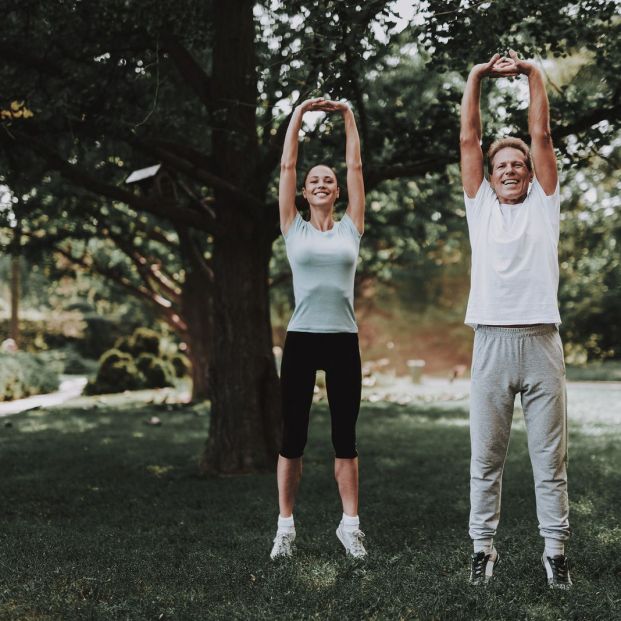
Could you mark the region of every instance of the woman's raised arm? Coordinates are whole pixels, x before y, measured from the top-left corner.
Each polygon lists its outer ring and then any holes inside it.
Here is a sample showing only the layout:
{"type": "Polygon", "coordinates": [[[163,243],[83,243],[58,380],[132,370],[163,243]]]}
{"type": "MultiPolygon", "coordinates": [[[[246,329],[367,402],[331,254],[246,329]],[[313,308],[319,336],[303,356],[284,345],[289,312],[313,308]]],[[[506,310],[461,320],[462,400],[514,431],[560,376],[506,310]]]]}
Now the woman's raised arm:
{"type": "Polygon", "coordinates": [[[360,145],[360,140],[354,115],[349,105],[345,102],[330,101],[326,100],[318,107],[323,110],[330,111],[338,111],[342,113],[345,125],[346,141],[346,157],[348,202],[347,213],[360,233],[364,232],[365,195],[360,145]]]}
{"type": "Polygon", "coordinates": [[[286,234],[297,214],[295,203],[296,189],[296,168],[298,152],[298,137],[302,124],[302,119],[305,112],[318,108],[325,101],[322,97],[304,101],[295,108],[290,120],[284,141],[279,184],[279,202],[280,224],[282,233],[286,234]]]}

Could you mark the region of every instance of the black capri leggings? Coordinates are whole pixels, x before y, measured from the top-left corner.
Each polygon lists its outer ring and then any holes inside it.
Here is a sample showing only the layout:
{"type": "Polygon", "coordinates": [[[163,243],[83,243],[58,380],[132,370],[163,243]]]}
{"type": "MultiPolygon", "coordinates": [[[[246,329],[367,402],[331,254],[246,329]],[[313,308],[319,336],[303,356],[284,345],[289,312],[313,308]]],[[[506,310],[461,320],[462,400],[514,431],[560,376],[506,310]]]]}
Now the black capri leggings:
{"type": "Polygon", "coordinates": [[[327,393],[331,416],[331,430],[333,447],[337,458],[357,458],[355,425],[358,417],[361,395],[361,363],[357,333],[323,333],[287,332],[281,367],[282,410],[283,416],[283,439],[280,454],[284,457],[292,459],[302,457],[307,440],[309,417],[317,370],[325,370],[327,393]]]}

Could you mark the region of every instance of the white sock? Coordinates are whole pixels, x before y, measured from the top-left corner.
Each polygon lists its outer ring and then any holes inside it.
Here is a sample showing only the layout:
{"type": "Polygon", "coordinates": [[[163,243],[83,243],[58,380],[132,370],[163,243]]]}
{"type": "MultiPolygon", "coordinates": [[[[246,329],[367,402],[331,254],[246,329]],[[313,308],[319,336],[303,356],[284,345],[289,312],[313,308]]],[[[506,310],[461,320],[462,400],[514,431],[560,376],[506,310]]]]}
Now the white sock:
{"type": "Polygon", "coordinates": [[[278,520],[278,532],[291,533],[295,533],[295,528],[293,515],[287,517],[283,517],[279,515],[278,520]]]}
{"type": "Polygon", "coordinates": [[[490,554],[493,549],[493,538],[486,539],[473,539],[473,547],[475,554],[481,551],[485,551],[485,554],[490,554]]]}
{"type": "Polygon", "coordinates": [[[545,549],[544,554],[548,557],[552,557],[560,555],[564,555],[564,542],[560,540],[549,538],[545,538],[545,549]]]}
{"type": "Polygon", "coordinates": [[[354,516],[350,516],[343,513],[341,523],[344,530],[351,531],[358,530],[360,522],[358,515],[354,516]]]}

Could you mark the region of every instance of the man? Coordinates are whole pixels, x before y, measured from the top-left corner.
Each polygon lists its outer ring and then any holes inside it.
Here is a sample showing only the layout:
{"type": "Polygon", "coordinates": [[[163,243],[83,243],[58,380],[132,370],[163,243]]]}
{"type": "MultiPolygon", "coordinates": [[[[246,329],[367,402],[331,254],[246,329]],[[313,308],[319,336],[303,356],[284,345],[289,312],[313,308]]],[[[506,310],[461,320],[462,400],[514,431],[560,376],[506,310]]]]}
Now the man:
{"type": "Polygon", "coordinates": [[[474,543],[470,582],[479,585],[490,581],[499,558],[493,542],[499,520],[502,474],[508,446],[516,393],[520,394],[527,431],[529,453],[533,469],[539,530],[545,542],[542,560],[550,587],[566,589],[571,585],[564,545],[569,535],[566,465],[567,457],[567,434],[564,357],[558,329],[560,322],[557,300],[560,203],[556,162],[549,128],[549,105],[541,70],[510,51],[509,59],[495,54],[489,62],[474,66],[468,78],[461,109],[461,166],[472,255],[471,288],[465,322],[475,329],[470,407],[471,452],[471,508],[469,533],[474,543]],[[483,78],[509,77],[527,75],[530,95],[529,114],[530,149],[522,140],[507,137],[492,143],[488,153],[489,182],[485,179],[481,143],[480,90],[483,78]]]}

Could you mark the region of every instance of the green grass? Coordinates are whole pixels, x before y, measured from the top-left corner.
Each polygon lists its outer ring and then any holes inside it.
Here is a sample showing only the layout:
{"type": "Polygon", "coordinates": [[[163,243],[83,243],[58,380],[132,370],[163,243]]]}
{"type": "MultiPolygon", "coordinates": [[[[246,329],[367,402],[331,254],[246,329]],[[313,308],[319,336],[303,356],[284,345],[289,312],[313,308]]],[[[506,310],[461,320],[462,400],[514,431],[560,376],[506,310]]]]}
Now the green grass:
{"type": "Polygon", "coordinates": [[[469,439],[465,411],[365,404],[358,427],[361,456],[361,516],[370,555],[366,564],[346,560],[334,533],[341,512],[332,473],[328,418],[324,407],[315,408],[296,517],[298,537],[296,555],[292,561],[273,563],[268,558],[277,515],[275,480],[273,474],[204,479],[197,477],[197,462],[206,433],[207,415],[189,408],[143,405],[37,411],[11,417],[12,427],[0,427],[1,514],[0,541],[0,619],[25,621],[47,619],[508,619],[621,619],[621,458],[619,429],[611,426],[606,433],[583,435],[575,428],[571,436],[570,487],[574,536],[570,548],[575,588],[567,593],[550,591],[544,583],[531,474],[522,429],[515,429],[505,475],[501,528],[496,541],[503,558],[495,583],[485,590],[471,588],[467,583],[470,543],[467,536],[469,439]],[[153,414],[162,418],[162,427],[147,426],[143,422],[153,414]]]}
{"type": "Polygon", "coordinates": [[[621,381],[621,361],[617,360],[606,360],[608,361],[592,362],[584,366],[567,366],[567,378],[572,381],[621,381]]]}

